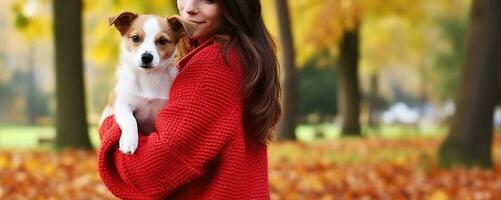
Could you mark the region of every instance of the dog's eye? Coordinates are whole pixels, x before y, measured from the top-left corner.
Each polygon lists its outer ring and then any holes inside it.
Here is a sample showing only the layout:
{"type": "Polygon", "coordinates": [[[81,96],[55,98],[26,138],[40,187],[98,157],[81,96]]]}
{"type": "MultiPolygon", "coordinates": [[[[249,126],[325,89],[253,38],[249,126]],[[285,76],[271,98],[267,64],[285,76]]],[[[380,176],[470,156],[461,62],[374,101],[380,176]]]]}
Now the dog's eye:
{"type": "Polygon", "coordinates": [[[165,45],[170,42],[166,39],[162,37],[162,38],[159,39],[158,42],[160,45],[165,45]]]}
{"type": "Polygon", "coordinates": [[[140,37],[136,35],[132,36],[131,35],[131,40],[135,43],[136,43],[140,42],[140,37]]]}

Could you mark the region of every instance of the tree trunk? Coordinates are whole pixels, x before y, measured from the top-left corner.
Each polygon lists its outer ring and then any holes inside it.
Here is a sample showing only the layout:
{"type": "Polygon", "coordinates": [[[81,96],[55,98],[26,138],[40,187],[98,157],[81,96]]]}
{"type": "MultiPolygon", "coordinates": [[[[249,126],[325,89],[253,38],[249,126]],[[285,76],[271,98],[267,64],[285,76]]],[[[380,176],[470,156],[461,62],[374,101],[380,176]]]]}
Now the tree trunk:
{"type": "Polygon", "coordinates": [[[82,4],[81,0],[54,0],[54,19],[56,74],[56,87],[57,105],[56,126],[57,130],[56,139],[56,148],[63,148],[72,147],[77,148],[92,148],[88,135],[86,116],[83,77],[82,42],[82,18],[82,4]]]}
{"type": "Polygon", "coordinates": [[[369,117],[368,122],[368,126],[372,128],[377,129],[379,128],[379,114],[380,110],[379,93],[378,87],[379,85],[379,79],[378,74],[372,74],[370,77],[370,89],[368,99],[368,112],[369,117]]]}
{"type": "Polygon", "coordinates": [[[496,103],[500,100],[499,76],[501,65],[501,28],[498,21],[501,17],[501,1],[497,0],[474,0],[470,22],[470,32],[468,38],[466,61],[462,74],[456,106],[456,110],[449,134],[440,148],[439,155],[440,164],[447,167],[459,165],[489,167],[493,166],[491,152],[493,132],[493,114],[496,103]]]}
{"type": "Polygon", "coordinates": [[[30,125],[35,125],[38,117],[37,108],[35,100],[38,90],[37,91],[37,86],[35,80],[35,60],[34,62],[35,56],[35,48],[34,44],[30,44],[28,58],[28,71],[26,74],[26,93],[27,93],[25,97],[26,103],[26,111],[28,123],[30,125]]]}
{"type": "Polygon", "coordinates": [[[359,119],[360,109],[360,99],[358,77],[359,44],[359,29],[358,27],[353,30],[346,31],[340,45],[340,78],[339,76],[340,84],[340,109],[342,117],[342,123],[341,134],[345,136],[361,136],[361,132],[359,119]]]}
{"type": "Polygon", "coordinates": [[[295,140],[296,138],[295,133],[297,109],[297,71],[295,67],[295,55],[291,28],[290,17],[286,0],[276,0],[277,15],[279,20],[282,57],[282,61],[281,63],[283,75],[282,92],[282,107],[283,109],[282,116],[278,125],[279,129],[278,140],[295,140]]]}

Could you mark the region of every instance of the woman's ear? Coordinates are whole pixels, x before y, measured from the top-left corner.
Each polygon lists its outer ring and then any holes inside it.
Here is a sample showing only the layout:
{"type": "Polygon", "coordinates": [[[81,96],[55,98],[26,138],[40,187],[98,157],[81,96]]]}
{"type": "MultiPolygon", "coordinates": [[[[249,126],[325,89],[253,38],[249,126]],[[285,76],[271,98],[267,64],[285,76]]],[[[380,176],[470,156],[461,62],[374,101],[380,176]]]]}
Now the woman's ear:
{"type": "Polygon", "coordinates": [[[122,36],[126,33],[129,28],[134,20],[138,17],[138,15],[131,12],[124,12],[122,13],[116,17],[110,17],[108,20],[110,26],[113,25],[115,25],[116,29],[120,32],[122,36]]]}
{"type": "Polygon", "coordinates": [[[171,28],[178,37],[179,38],[181,38],[183,36],[189,36],[191,38],[196,28],[196,24],[188,21],[179,16],[175,15],[174,16],[168,17],[167,20],[171,28]]]}

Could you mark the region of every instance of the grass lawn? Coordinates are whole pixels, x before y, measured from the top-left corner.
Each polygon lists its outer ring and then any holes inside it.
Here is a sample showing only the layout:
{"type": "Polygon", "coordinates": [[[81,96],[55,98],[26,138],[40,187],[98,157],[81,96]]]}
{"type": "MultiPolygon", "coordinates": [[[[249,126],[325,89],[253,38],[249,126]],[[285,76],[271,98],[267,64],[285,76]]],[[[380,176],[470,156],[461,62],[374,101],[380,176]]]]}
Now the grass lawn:
{"type": "MultiPolygon", "coordinates": [[[[44,148],[48,148],[48,145],[40,145],[39,141],[42,140],[49,139],[49,140],[54,138],[56,133],[55,127],[51,126],[0,126],[0,149],[21,149],[44,148]]],[[[97,126],[90,126],[89,129],[90,133],[89,136],[94,147],[97,147],[99,144],[99,137],[97,133],[97,126]]]]}
{"type": "MultiPolygon", "coordinates": [[[[39,140],[52,140],[55,136],[55,127],[49,126],[20,126],[4,125],[0,127],[0,149],[13,149],[47,148],[50,146],[42,143],[41,146],[39,140]]],[[[386,138],[405,138],[440,137],[444,135],[447,131],[445,127],[441,126],[416,127],[402,126],[383,126],[378,129],[364,129],[364,133],[367,137],[386,138]]],[[[340,128],[337,126],[327,124],[319,125],[303,125],[305,124],[297,126],[297,136],[300,141],[308,142],[326,139],[336,139],[340,138],[340,128]]],[[[99,146],[99,139],[96,126],[90,126],[89,129],[90,133],[89,136],[94,147],[99,146]]]]}
{"type": "MultiPolygon", "coordinates": [[[[443,137],[447,132],[447,127],[444,126],[434,125],[408,126],[400,125],[387,125],[377,128],[363,128],[363,135],[370,138],[374,137],[379,138],[432,138],[443,137]]],[[[336,139],[341,138],[340,128],[341,127],[329,124],[313,125],[307,125],[303,124],[298,126],[296,130],[297,136],[300,141],[316,141],[319,139],[336,139]]]]}

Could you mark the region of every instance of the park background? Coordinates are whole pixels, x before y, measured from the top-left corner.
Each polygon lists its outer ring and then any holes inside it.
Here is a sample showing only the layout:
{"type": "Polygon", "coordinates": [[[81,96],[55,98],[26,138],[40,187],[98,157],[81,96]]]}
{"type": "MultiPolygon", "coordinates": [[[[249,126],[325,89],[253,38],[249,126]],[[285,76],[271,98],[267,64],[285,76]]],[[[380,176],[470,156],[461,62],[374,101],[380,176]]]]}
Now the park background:
{"type": "MultiPolygon", "coordinates": [[[[501,110],[500,103],[501,73],[501,4],[495,0],[262,0],[264,19],[277,44],[281,70],[283,115],[269,150],[271,199],[501,199],[501,110]]],[[[157,14],[163,16],[176,14],[175,1],[89,0],[2,0],[0,9],[0,199],[114,199],[101,182],[96,170],[96,151],[99,145],[97,122],[111,86],[118,59],[118,32],[107,24],[107,19],[124,11],[157,14]]]]}

